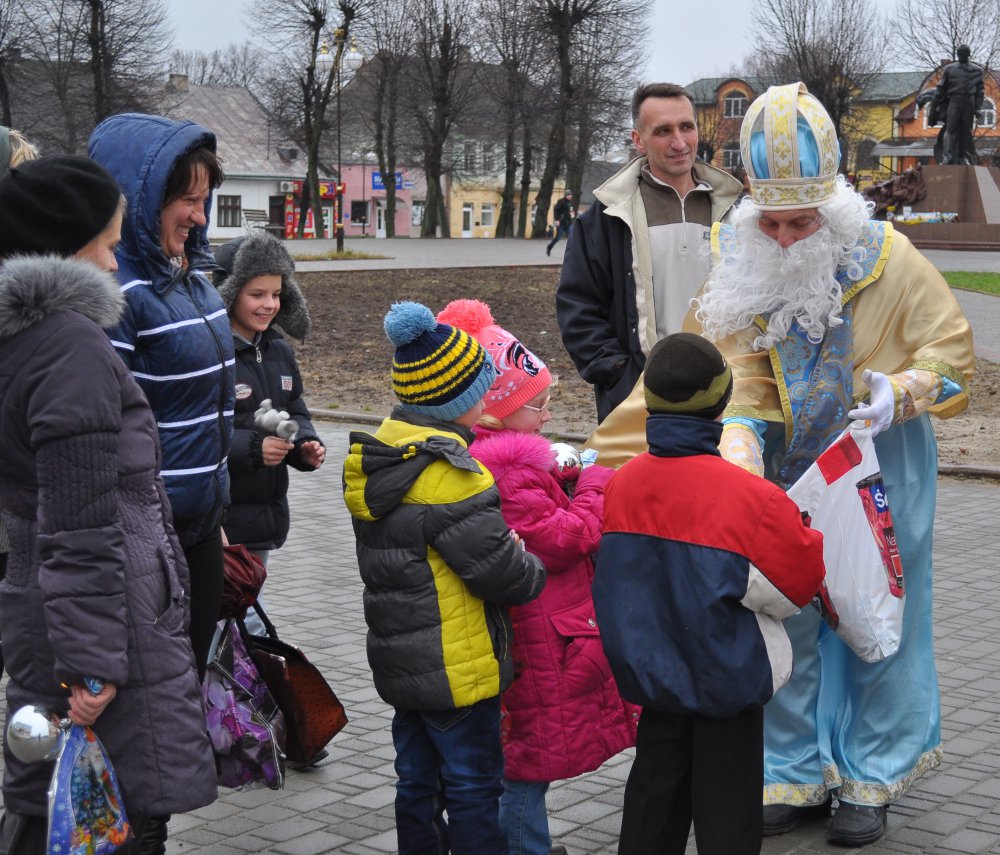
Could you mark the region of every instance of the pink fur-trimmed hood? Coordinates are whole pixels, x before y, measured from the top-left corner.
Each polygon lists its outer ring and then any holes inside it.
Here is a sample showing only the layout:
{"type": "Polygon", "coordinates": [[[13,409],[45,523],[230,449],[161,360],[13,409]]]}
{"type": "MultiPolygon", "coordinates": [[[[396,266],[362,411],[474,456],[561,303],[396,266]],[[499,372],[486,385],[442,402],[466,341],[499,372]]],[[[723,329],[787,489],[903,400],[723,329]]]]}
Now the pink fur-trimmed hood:
{"type": "Polygon", "coordinates": [[[471,454],[488,468],[493,476],[498,482],[509,470],[529,467],[545,472],[551,472],[555,462],[555,453],[549,440],[540,435],[523,433],[511,430],[495,431],[477,426],[476,431],[477,437],[469,449],[471,454]]]}

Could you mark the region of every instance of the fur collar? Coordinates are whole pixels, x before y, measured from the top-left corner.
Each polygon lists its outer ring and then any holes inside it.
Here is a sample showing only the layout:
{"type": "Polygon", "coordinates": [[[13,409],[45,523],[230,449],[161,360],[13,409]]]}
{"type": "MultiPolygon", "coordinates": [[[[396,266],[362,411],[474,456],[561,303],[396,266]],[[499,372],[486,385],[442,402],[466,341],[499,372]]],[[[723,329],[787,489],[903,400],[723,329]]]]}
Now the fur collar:
{"type": "Polygon", "coordinates": [[[477,438],[470,447],[470,451],[474,457],[486,466],[498,482],[508,471],[526,468],[533,468],[545,472],[551,472],[555,464],[555,453],[549,440],[539,434],[530,434],[509,430],[494,431],[477,426],[477,438]]]}
{"type": "Polygon", "coordinates": [[[16,256],[7,260],[0,269],[0,339],[12,337],[53,314],[63,311],[73,311],[83,315],[103,328],[113,326],[120,318],[124,305],[124,300],[115,277],[87,262],[54,256],[16,256]]]}

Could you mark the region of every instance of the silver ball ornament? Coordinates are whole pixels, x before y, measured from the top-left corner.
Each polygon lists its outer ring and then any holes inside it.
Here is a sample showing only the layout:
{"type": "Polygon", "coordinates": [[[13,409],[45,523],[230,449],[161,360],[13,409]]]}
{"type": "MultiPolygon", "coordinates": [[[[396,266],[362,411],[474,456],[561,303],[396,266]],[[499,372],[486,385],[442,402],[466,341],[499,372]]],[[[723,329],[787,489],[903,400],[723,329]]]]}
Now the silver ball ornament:
{"type": "Polygon", "coordinates": [[[55,760],[58,754],[60,727],[58,717],[42,706],[28,705],[17,710],[9,717],[7,729],[7,744],[17,759],[24,763],[34,763],[55,760]]]}
{"type": "Polygon", "coordinates": [[[555,454],[556,460],[556,470],[564,477],[573,470],[579,470],[581,464],[579,454],[575,448],[571,445],[566,443],[557,442],[552,444],[552,448],[555,454]]]}

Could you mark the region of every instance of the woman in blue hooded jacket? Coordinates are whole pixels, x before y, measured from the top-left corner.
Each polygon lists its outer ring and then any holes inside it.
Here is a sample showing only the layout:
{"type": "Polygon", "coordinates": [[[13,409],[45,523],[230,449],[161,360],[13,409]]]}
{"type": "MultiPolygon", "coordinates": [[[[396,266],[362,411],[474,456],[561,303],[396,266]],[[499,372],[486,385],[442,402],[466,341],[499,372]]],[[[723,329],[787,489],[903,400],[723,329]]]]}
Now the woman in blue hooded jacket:
{"type": "Polygon", "coordinates": [[[205,272],[215,267],[206,237],[212,190],[224,179],[215,151],[215,135],[195,123],[139,114],[120,114],[104,120],[90,137],[89,154],[115,176],[128,201],[117,258],[119,281],[127,303],[122,320],[109,331],[110,340],[144,390],[157,421],[163,454],[163,476],[177,531],[191,572],[191,639],[199,674],[203,676],[221,601],[223,561],[221,531],[222,513],[228,502],[229,478],[226,461],[232,433],[234,398],[234,352],[226,309],[205,272]]]}
{"type": "MultiPolygon", "coordinates": [[[[120,114],[104,120],[91,135],[88,153],[115,177],[128,202],[117,254],[119,283],[127,304],[120,322],[108,331],[111,342],[145,393],[156,420],[162,451],[162,473],[177,532],[190,572],[190,637],[199,676],[203,678],[220,608],[223,582],[222,518],[229,492],[227,458],[233,429],[235,356],[226,308],[205,272],[215,268],[206,235],[212,192],[224,178],[216,153],[215,135],[195,123],[139,114],[120,114]]],[[[164,852],[167,817],[153,817],[147,825],[141,849],[143,855],[164,852]]]]}

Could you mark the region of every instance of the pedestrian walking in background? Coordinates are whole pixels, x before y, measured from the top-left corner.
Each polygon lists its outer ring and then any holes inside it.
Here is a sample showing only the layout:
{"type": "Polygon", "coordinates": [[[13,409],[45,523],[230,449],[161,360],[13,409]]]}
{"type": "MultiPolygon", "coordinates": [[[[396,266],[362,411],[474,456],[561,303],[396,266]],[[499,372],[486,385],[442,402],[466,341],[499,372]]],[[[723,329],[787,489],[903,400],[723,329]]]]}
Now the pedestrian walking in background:
{"type": "Polygon", "coordinates": [[[512,630],[507,608],[536,598],[545,582],[545,569],[505,525],[494,480],[467,452],[484,399],[497,374],[488,352],[467,333],[436,321],[428,307],[407,301],[394,304],[385,319],[385,330],[396,349],[392,364],[392,388],[401,402],[373,435],[355,431],[344,467],[345,502],[353,518],[359,567],[363,581],[368,657],[379,696],[395,708],[392,727],[398,777],[395,806],[399,855],[507,855],[508,845],[499,820],[503,765],[500,729],[500,696],[514,678],[510,649],[512,630]]]}
{"type": "Polygon", "coordinates": [[[510,609],[514,630],[512,654],[517,679],[503,695],[504,793],[501,799],[501,820],[512,855],[546,855],[566,849],[552,846],[545,801],[549,783],[595,770],[607,760],[634,744],[639,709],[622,700],[601,645],[591,593],[594,570],[593,561],[600,539],[605,484],[615,472],[600,465],[559,470],[553,446],[540,432],[551,417],[549,411],[553,379],[546,365],[509,332],[496,324],[489,307],[478,300],[457,300],[446,306],[437,319],[472,334],[492,357],[499,374],[486,395],[484,412],[475,427],[476,438],[469,450],[495,477],[505,522],[546,566],[547,581],[538,599],[510,609]]]}
{"type": "Polygon", "coordinates": [[[573,193],[567,189],[563,197],[556,201],[553,210],[554,223],[553,228],[554,234],[546,249],[547,256],[551,256],[551,251],[561,237],[568,237],[576,216],[576,209],[573,203],[573,193]]]}

